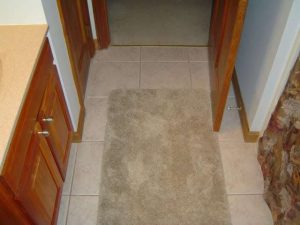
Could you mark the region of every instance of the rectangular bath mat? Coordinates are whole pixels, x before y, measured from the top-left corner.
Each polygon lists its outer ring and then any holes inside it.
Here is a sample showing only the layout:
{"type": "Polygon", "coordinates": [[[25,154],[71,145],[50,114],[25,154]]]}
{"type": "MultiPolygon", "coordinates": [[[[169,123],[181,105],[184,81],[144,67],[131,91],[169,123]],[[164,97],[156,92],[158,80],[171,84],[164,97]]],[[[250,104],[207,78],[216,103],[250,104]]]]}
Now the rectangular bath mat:
{"type": "Polygon", "coordinates": [[[116,90],[111,93],[108,102],[108,117],[102,166],[102,175],[99,206],[98,225],[230,225],[230,217],[224,183],[224,179],[221,159],[217,141],[212,130],[211,115],[209,101],[209,94],[203,90],[116,90]]]}

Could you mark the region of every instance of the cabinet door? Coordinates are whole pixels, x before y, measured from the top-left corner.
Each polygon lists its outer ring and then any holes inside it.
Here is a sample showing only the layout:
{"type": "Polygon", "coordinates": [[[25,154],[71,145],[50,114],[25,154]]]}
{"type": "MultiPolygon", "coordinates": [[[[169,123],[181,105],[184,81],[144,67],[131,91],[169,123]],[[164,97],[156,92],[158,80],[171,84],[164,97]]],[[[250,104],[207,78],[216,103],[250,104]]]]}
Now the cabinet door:
{"type": "Polygon", "coordinates": [[[41,125],[43,130],[48,132],[49,134],[46,138],[59,169],[63,178],[65,178],[70,148],[72,131],[71,124],[68,113],[65,100],[63,95],[61,86],[58,77],[57,71],[55,66],[53,66],[51,73],[43,99],[39,115],[39,121],[41,125]]]}
{"type": "Polygon", "coordinates": [[[31,141],[25,164],[25,169],[23,170],[21,188],[17,196],[17,198],[35,223],[41,225],[47,225],[54,224],[57,216],[58,206],[60,199],[62,184],[62,180],[46,140],[42,135],[38,133],[42,130],[40,126],[37,122],[31,141]]]}
{"type": "Polygon", "coordinates": [[[47,39],[46,40],[37,63],[29,88],[28,92],[21,110],[17,123],[7,155],[5,160],[3,169],[1,173],[7,183],[13,192],[18,192],[26,156],[32,136],[37,117],[41,104],[44,92],[50,76],[51,67],[53,64],[53,59],[49,43],[47,39]]]}

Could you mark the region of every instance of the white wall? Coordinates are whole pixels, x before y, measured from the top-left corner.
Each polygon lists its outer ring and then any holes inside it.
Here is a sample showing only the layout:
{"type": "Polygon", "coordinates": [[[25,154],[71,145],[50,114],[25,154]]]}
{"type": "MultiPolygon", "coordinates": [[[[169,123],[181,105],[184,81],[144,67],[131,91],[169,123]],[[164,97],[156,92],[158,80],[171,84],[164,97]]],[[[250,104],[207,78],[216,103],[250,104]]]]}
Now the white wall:
{"type": "Polygon", "coordinates": [[[0,24],[20,25],[25,24],[49,24],[49,30],[48,35],[55,61],[59,74],[70,115],[74,129],[76,132],[80,111],[80,107],[76,87],[74,82],[66,46],[64,39],[63,32],[59,17],[57,6],[55,0],[0,0],[0,24]]]}
{"type": "Polygon", "coordinates": [[[56,0],[42,0],[42,3],[45,10],[45,14],[49,28],[48,36],[49,36],[51,46],[54,57],[55,63],[57,67],[65,96],[73,126],[76,132],[79,119],[80,110],[80,106],[76,88],[73,77],[66,44],[64,38],[62,24],[61,24],[58,10],[56,0]]]}
{"type": "Polygon", "coordinates": [[[236,64],[236,69],[243,99],[245,104],[245,108],[247,113],[249,126],[251,131],[261,131],[267,122],[269,113],[276,94],[279,91],[277,86],[283,78],[283,73],[292,50],[290,41],[295,40],[295,32],[290,33],[293,23],[298,23],[295,21],[286,28],[288,20],[296,11],[291,9],[296,7],[300,0],[249,0],[246,18],[236,64]]]}
{"type": "Polygon", "coordinates": [[[94,15],[93,11],[93,7],[92,0],[87,0],[89,12],[91,25],[93,38],[96,39],[97,39],[97,36],[95,26],[94,15]]]}
{"type": "Polygon", "coordinates": [[[46,23],[46,19],[44,13],[42,5],[41,0],[0,0],[0,24],[44,24],[46,23]]]}
{"type": "Polygon", "coordinates": [[[271,116],[285,87],[287,80],[300,52],[300,0],[294,0],[281,40],[273,64],[270,74],[261,99],[260,104],[258,108],[256,116],[253,122],[254,125],[259,124],[263,124],[263,130],[265,129],[271,116]]]}

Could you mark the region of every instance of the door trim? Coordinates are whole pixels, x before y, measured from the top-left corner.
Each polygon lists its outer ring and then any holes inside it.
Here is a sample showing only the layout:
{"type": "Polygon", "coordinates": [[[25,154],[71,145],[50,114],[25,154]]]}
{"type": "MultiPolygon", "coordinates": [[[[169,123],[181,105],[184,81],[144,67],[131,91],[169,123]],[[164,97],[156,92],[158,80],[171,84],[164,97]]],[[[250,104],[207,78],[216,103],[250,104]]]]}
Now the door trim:
{"type": "Polygon", "coordinates": [[[238,80],[235,68],[232,77],[232,83],[234,91],[236,98],[237,106],[241,108],[241,110],[239,110],[239,114],[242,130],[245,143],[246,142],[257,142],[258,139],[261,133],[257,132],[250,131],[248,121],[246,110],[244,104],[242,97],[238,80]]]}
{"type": "Polygon", "coordinates": [[[64,37],[67,48],[68,55],[71,67],[71,70],[76,89],[77,94],[80,107],[79,120],[77,125],[77,129],[78,130],[74,129],[72,137],[72,142],[76,142],[77,143],[81,142],[82,138],[84,123],[85,113],[84,98],[83,94],[81,90],[81,86],[79,81],[77,72],[75,66],[73,57],[71,51],[71,46],[70,41],[68,37],[66,26],[66,22],[64,18],[63,13],[62,7],[59,0],[56,0],[57,5],[61,23],[64,37]]]}
{"type": "MultiPolygon", "coordinates": [[[[237,54],[242,31],[248,2],[248,0],[228,0],[224,7],[225,9],[222,23],[221,34],[221,40],[222,42],[220,46],[218,46],[218,51],[225,51],[219,54],[223,54],[223,59],[222,64],[218,55],[218,65],[215,64],[215,42],[212,32],[211,34],[213,28],[211,23],[210,32],[210,36],[209,40],[210,46],[209,56],[210,60],[210,75],[211,97],[211,101],[213,121],[213,130],[217,132],[220,130],[221,124],[226,103],[233,71],[237,54]],[[228,16],[226,15],[232,11],[232,15],[228,16]],[[223,69],[220,73],[220,68],[223,69]],[[231,10],[228,12],[226,11],[231,10]]],[[[218,8],[214,8],[212,18],[216,12],[217,13],[218,8]]]]}
{"type": "Polygon", "coordinates": [[[105,0],[92,0],[93,9],[94,15],[95,26],[97,35],[97,40],[99,48],[99,49],[108,48],[108,47],[110,43],[110,36],[108,20],[108,12],[107,1],[105,0]]]}
{"type": "Polygon", "coordinates": [[[76,132],[73,132],[72,141],[74,143],[80,143],[82,139],[84,125],[85,113],[85,107],[83,106],[81,106],[79,118],[77,130],[76,132]]]}

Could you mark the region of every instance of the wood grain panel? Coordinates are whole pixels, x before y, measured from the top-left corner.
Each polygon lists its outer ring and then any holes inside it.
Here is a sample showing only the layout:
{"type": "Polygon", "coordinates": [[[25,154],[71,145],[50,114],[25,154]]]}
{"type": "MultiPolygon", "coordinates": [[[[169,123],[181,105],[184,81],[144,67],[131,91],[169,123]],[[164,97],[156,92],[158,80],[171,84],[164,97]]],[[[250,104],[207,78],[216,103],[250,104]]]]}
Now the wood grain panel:
{"type": "Polygon", "coordinates": [[[15,225],[21,225],[19,224],[26,225],[32,225],[33,221],[32,221],[21,207],[15,200],[13,193],[12,193],[4,180],[0,178],[0,224],[15,225]]]}
{"type": "Polygon", "coordinates": [[[19,190],[19,186],[23,169],[25,163],[25,159],[32,135],[39,111],[42,99],[50,74],[53,63],[53,59],[50,47],[48,40],[46,40],[35,70],[28,93],[26,98],[22,109],[20,115],[9,149],[3,168],[2,175],[13,192],[17,193],[19,190]]]}
{"type": "Polygon", "coordinates": [[[227,98],[232,75],[235,62],[244,21],[248,0],[225,0],[223,1],[219,0],[214,3],[211,27],[210,30],[210,37],[209,41],[210,47],[209,53],[210,57],[210,77],[213,119],[213,131],[219,131],[227,98]]]}
{"type": "Polygon", "coordinates": [[[88,38],[89,36],[84,25],[82,16],[83,16],[82,10],[85,9],[80,7],[80,0],[57,0],[58,6],[59,11],[63,28],[68,51],[74,77],[75,83],[79,92],[79,97],[81,102],[83,102],[85,94],[89,68],[90,62],[90,56],[89,43],[88,38]]]}
{"type": "Polygon", "coordinates": [[[95,53],[95,47],[92,32],[90,19],[90,15],[89,14],[87,0],[77,0],[78,2],[77,7],[78,5],[78,11],[80,16],[81,24],[82,22],[82,27],[84,27],[85,31],[83,34],[84,34],[85,41],[87,42],[89,50],[90,56],[91,57],[93,57],[95,53]]]}
{"type": "Polygon", "coordinates": [[[29,150],[27,154],[25,167],[22,174],[21,187],[17,195],[17,199],[25,209],[35,223],[41,225],[49,225],[54,223],[56,219],[58,210],[58,205],[60,200],[62,187],[63,182],[50,149],[44,137],[36,132],[43,131],[37,121],[35,128],[30,144],[29,150]]]}
{"type": "Polygon", "coordinates": [[[98,45],[100,49],[107,48],[109,48],[108,47],[110,43],[110,34],[108,20],[108,14],[107,1],[105,0],[94,0],[92,1],[93,5],[93,9],[95,22],[95,26],[96,28],[98,45]]]}
{"type": "Polygon", "coordinates": [[[47,87],[43,99],[39,114],[38,119],[43,129],[44,130],[50,133],[49,137],[46,137],[56,162],[57,162],[60,171],[63,178],[65,178],[70,148],[72,137],[72,129],[71,122],[68,111],[66,107],[66,103],[58,77],[57,71],[55,66],[53,66],[51,71],[50,78],[48,82],[47,87]],[[43,121],[48,118],[52,119],[54,121],[43,121]]]}

